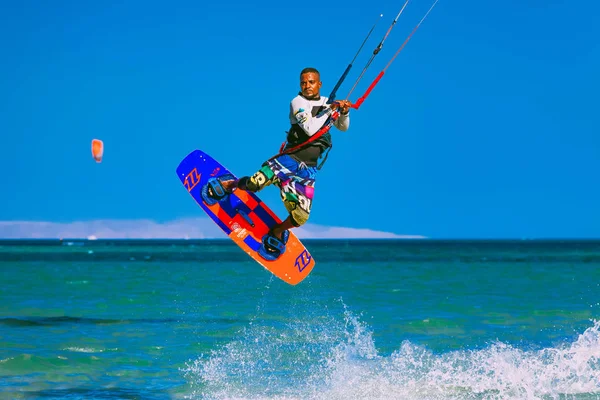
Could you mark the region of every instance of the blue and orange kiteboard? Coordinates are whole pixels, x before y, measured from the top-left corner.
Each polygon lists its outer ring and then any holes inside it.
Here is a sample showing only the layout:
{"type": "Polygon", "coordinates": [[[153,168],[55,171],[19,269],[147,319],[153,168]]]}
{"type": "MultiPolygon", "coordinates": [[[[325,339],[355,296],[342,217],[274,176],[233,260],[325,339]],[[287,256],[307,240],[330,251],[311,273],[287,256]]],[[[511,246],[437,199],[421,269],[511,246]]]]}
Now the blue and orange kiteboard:
{"type": "Polygon", "coordinates": [[[176,170],[178,176],[183,185],[196,202],[207,214],[224,232],[231,239],[252,258],[277,277],[289,284],[295,285],[302,281],[313,269],[315,262],[309,252],[296,236],[290,231],[285,251],[275,260],[270,261],[262,257],[258,251],[261,246],[262,239],[273,225],[281,222],[277,215],[262,202],[255,193],[237,189],[222,200],[210,205],[204,201],[201,194],[202,188],[210,178],[217,178],[228,174],[236,178],[229,170],[207,154],[199,150],[194,150],[183,159],[176,170]]]}

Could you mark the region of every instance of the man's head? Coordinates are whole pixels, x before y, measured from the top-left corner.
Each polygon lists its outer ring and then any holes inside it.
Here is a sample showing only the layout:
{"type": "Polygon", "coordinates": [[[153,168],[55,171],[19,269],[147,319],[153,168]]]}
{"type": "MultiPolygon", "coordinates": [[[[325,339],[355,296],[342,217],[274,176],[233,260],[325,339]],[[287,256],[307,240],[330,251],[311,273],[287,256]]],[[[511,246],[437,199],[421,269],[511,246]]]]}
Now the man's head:
{"type": "Polygon", "coordinates": [[[300,84],[301,92],[304,97],[308,99],[316,99],[320,98],[320,89],[322,85],[320,78],[320,74],[318,70],[314,68],[308,67],[302,70],[300,74],[300,84]]]}

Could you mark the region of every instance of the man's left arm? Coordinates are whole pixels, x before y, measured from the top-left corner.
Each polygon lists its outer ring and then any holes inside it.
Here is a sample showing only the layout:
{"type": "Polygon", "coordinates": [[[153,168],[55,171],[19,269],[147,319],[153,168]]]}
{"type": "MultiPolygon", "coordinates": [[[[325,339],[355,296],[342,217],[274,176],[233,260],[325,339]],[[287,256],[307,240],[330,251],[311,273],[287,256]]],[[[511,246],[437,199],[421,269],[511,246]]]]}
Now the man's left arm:
{"type": "Polygon", "coordinates": [[[339,103],[338,110],[340,114],[338,118],[334,123],[334,126],[341,131],[347,131],[350,124],[349,111],[351,103],[346,100],[342,100],[337,103],[339,103]]]}

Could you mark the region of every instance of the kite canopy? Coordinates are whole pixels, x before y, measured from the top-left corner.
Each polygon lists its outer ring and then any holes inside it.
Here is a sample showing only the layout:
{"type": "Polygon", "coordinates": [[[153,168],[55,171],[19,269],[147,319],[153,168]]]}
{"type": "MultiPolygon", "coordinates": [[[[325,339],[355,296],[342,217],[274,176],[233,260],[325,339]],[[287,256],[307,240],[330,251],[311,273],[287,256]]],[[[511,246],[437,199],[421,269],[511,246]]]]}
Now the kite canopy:
{"type": "Polygon", "coordinates": [[[104,146],[102,141],[98,139],[93,139],[91,145],[92,155],[96,162],[99,163],[102,161],[104,146]]]}

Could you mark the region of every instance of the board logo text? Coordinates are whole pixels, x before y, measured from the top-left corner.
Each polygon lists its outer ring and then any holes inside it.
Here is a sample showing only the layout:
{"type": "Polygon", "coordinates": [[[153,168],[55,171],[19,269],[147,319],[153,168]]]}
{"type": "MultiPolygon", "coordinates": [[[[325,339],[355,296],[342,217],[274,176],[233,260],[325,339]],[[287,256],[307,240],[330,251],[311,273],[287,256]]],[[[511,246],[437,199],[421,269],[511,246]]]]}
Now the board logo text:
{"type": "Polygon", "coordinates": [[[311,260],[312,260],[312,256],[310,254],[307,250],[305,250],[296,258],[295,263],[295,267],[299,270],[297,271],[301,272],[309,265],[311,260]]]}
{"type": "Polygon", "coordinates": [[[185,178],[184,182],[184,186],[187,188],[188,192],[192,192],[191,191],[200,181],[201,173],[200,175],[195,167],[185,178]]]}

